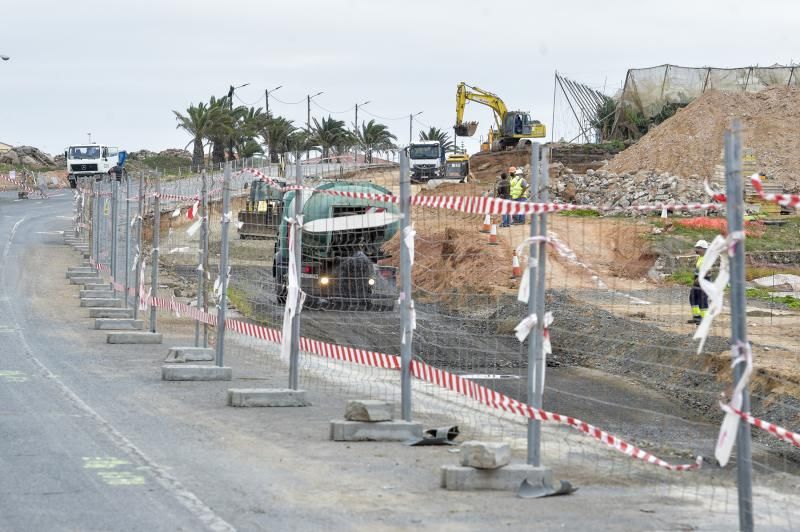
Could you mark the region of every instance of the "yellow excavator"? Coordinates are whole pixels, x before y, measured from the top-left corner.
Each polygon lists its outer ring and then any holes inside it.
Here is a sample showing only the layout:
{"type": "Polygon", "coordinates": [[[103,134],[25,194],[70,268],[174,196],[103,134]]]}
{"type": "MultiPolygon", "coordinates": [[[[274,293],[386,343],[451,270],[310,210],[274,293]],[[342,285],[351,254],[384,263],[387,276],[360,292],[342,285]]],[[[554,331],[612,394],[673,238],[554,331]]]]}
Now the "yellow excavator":
{"type": "Polygon", "coordinates": [[[517,146],[522,139],[543,138],[547,135],[545,126],[537,120],[532,120],[528,112],[520,111],[509,111],[501,98],[490,92],[461,82],[457,87],[456,100],[456,123],[454,127],[456,136],[473,136],[477,129],[477,122],[463,122],[463,116],[466,102],[471,101],[483,104],[493,109],[496,124],[491,145],[491,151],[501,151],[517,146]]]}

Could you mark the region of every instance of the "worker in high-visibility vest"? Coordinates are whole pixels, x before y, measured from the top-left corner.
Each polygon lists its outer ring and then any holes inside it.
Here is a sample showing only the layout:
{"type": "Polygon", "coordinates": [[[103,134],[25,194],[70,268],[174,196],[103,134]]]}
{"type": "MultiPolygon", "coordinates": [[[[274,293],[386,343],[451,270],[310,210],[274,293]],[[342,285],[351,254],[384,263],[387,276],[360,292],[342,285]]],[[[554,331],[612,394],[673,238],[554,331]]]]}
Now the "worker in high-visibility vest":
{"type": "MultiPolygon", "coordinates": [[[[508,173],[512,176],[510,180],[510,195],[512,200],[517,201],[524,202],[526,201],[525,192],[528,187],[528,184],[523,177],[523,172],[521,168],[510,167],[508,173]]],[[[525,224],[525,215],[515,215],[513,218],[513,224],[525,224]]]]}
{"type": "Polygon", "coordinates": [[[692,313],[692,317],[687,323],[699,324],[706,315],[708,308],[708,296],[699,285],[699,273],[704,261],[704,256],[709,246],[706,240],[701,239],[697,241],[694,247],[694,251],[698,256],[695,263],[694,278],[689,297],[692,313]]]}

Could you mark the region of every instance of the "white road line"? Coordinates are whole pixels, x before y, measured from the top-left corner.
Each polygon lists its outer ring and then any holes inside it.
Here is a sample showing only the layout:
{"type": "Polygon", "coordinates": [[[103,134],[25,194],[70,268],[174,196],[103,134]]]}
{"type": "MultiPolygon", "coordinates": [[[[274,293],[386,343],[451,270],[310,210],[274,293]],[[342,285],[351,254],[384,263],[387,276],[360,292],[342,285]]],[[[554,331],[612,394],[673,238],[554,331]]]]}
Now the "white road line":
{"type": "MultiPolygon", "coordinates": [[[[123,451],[147,467],[154,478],[163,488],[174,496],[186,509],[207,526],[211,532],[236,532],[235,528],[220,517],[209,507],[190,491],[183,487],[181,483],[162,467],[152,460],[109,422],[93,409],[76,394],[43,363],[37,358],[17,320],[16,314],[12,311],[6,314],[13,319],[13,326],[19,329],[19,338],[28,356],[34,365],[38,367],[46,378],[50,379],[73,404],[93,419],[102,429],[113,443],[123,451]]],[[[5,263],[8,251],[16,230],[25,218],[22,218],[14,225],[3,255],[3,270],[5,270],[5,263]]]]}
{"type": "Polygon", "coordinates": [[[23,218],[17,221],[14,225],[11,232],[8,240],[4,248],[3,257],[4,262],[8,255],[12,241],[17,229],[21,223],[25,220],[25,216],[23,218]]]}

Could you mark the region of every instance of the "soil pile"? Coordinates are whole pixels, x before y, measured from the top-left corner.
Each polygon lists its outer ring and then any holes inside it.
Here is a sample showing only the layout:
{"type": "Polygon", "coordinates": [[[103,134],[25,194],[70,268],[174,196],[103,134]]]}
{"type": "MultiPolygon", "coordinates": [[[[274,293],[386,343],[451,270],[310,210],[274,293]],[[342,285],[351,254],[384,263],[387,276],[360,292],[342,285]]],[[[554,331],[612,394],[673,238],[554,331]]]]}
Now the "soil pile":
{"type": "Polygon", "coordinates": [[[685,176],[713,177],[715,165],[720,164],[723,145],[723,132],[736,117],[742,121],[743,149],[753,149],[758,169],[784,183],[792,183],[800,172],[800,89],[793,87],[772,87],[756,93],[744,93],[709,91],[667,120],[653,129],[636,144],[618,155],[611,161],[607,169],[617,173],[655,170],[685,176]]]}

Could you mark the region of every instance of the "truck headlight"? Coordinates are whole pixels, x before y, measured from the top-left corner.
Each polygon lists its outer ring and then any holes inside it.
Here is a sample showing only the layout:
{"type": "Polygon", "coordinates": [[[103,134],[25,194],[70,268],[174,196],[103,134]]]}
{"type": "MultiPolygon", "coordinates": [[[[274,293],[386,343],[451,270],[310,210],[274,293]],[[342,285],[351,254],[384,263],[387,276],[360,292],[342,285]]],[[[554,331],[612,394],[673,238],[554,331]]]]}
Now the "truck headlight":
{"type": "Polygon", "coordinates": [[[372,278],[371,277],[368,281],[368,283],[370,286],[374,286],[376,281],[372,278]]]}
{"type": "Polygon", "coordinates": [[[321,277],[320,277],[319,281],[320,285],[327,286],[329,283],[330,279],[327,277],[323,277],[325,276],[321,277]]]}

